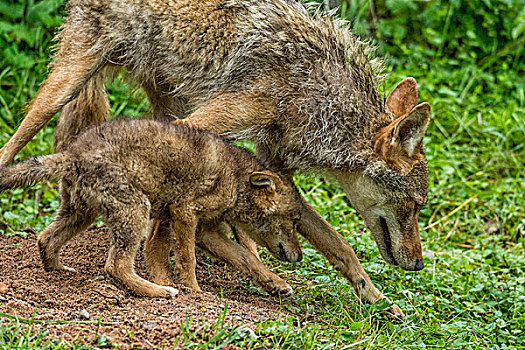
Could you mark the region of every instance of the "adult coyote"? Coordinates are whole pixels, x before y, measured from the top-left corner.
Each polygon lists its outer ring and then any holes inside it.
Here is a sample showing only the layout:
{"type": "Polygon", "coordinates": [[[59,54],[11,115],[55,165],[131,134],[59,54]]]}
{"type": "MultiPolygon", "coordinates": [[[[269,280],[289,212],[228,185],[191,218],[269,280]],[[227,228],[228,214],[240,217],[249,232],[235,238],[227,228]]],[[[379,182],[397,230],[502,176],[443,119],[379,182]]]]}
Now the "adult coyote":
{"type": "MultiPolygon", "coordinates": [[[[258,155],[272,167],[288,171],[313,171],[333,177],[337,180],[369,227],[384,259],[407,270],[420,270],[424,267],[417,221],[419,210],[426,201],[428,186],[428,173],[421,145],[430,117],[429,103],[419,104],[415,79],[407,78],[395,87],[384,103],[378,91],[381,79],[380,60],[371,58],[372,51],[368,44],[359,40],[339,21],[320,15],[310,15],[300,3],[289,0],[207,0],[203,1],[181,0],[70,0],[68,8],[68,16],[58,37],[59,42],[51,72],[31,104],[17,132],[1,150],[0,166],[9,163],[17,153],[57,112],[62,111],[56,133],[56,146],[58,151],[82,129],[106,119],[109,113],[104,80],[121,67],[126,67],[131,79],[144,87],[151,103],[154,117],[159,119],[185,117],[184,123],[205,128],[233,139],[251,139],[256,141],[258,155]]],[[[373,302],[383,298],[361,266],[352,248],[317,212],[305,202],[298,231],[317,248],[351,283],[362,300],[373,302]]],[[[402,311],[393,305],[392,311],[401,317],[402,311]]]]}

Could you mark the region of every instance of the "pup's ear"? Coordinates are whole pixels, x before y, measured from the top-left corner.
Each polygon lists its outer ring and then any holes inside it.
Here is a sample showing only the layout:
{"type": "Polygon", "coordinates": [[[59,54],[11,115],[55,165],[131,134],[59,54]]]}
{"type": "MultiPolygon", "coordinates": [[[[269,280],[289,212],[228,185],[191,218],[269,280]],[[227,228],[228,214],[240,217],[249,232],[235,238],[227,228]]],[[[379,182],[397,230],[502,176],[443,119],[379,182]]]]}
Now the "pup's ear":
{"type": "Polygon", "coordinates": [[[403,116],[407,114],[417,105],[418,101],[418,94],[417,83],[415,79],[411,77],[408,77],[401,81],[390,93],[387,98],[386,103],[389,110],[397,117],[403,116]]]}
{"type": "Polygon", "coordinates": [[[269,171],[257,171],[250,174],[250,182],[253,186],[261,189],[265,189],[270,192],[274,192],[278,189],[282,188],[283,183],[282,182],[278,175],[269,171]]]}
{"type": "Polygon", "coordinates": [[[385,161],[402,175],[408,174],[415,164],[424,158],[420,151],[422,143],[430,118],[430,105],[427,103],[423,103],[414,107],[407,116],[398,118],[389,125],[383,128],[376,134],[375,139],[374,153],[385,161]]]}

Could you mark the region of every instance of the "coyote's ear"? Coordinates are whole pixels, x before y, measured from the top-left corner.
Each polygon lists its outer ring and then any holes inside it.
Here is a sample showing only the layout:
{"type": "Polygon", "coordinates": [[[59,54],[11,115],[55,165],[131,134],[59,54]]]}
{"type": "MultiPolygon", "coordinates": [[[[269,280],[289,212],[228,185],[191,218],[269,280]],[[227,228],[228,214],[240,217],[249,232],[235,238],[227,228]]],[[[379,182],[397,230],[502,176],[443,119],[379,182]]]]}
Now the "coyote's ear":
{"type": "Polygon", "coordinates": [[[418,92],[416,80],[412,77],[408,77],[401,81],[390,93],[387,98],[386,103],[388,108],[396,117],[400,117],[406,115],[417,105],[418,101],[418,92]]]}
{"type": "Polygon", "coordinates": [[[257,171],[250,174],[250,182],[253,186],[261,189],[265,189],[270,192],[274,192],[282,187],[282,181],[277,174],[267,171],[257,171]]]}
{"type": "Polygon", "coordinates": [[[405,116],[397,119],[389,125],[383,128],[376,134],[375,139],[374,153],[385,161],[402,175],[408,174],[415,164],[420,161],[423,157],[420,151],[422,143],[430,118],[430,105],[427,103],[423,103],[416,106],[405,116]]]}
{"type": "Polygon", "coordinates": [[[419,153],[424,135],[425,135],[430,118],[430,105],[427,103],[423,103],[418,105],[405,117],[401,119],[392,132],[391,144],[398,144],[409,157],[413,157],[415,153],[419,153]]]}

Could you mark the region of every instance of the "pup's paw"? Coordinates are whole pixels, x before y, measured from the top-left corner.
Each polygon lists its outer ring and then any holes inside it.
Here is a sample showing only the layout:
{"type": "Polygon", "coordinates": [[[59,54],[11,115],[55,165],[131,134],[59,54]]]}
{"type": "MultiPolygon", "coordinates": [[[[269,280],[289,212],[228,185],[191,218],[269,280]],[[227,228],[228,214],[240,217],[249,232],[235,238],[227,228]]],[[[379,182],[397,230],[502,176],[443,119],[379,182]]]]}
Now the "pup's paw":
{"type": "Polygon", "coordinates": [[[179,290],[175,288],[168,286],[161,286],[161,288],[165,290],[168,294],[167,297],[175,297],[178,293],[179,295],[179,290]]]}
{"type": "Polygon", "coordinates": [[[73,268],[67,266],[60,263],[55,263],[57,264],[45,265],[44,268],[47,271],[62,271],[75,272],[77,271],[73,268]]]}

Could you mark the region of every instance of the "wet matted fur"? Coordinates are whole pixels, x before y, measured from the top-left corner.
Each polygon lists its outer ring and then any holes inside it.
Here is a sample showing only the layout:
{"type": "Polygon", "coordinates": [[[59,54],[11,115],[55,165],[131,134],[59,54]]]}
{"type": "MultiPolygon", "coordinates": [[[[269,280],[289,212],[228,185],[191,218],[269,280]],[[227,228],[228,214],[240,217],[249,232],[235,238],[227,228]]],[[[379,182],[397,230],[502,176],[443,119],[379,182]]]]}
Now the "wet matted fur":
{"type": "Polygon", "coordinates": [[[112,237],[105,270],[139,296],[166,296],[177,293],[174,288],[162,286],[171,284],[168,255],[173,245],[176,256],[178,281],[195,290],[200,290],[195,275],[195,240],[212,255],[229,263],[251,277],[254,282],[270,293],[291,294],[291,289],[287,283],[272,273],[252,254],[228,238],[229,230],[240,229],[259,244],[266,247],[278,259],[291,262],[299,261],[302,257],[295,226],[300,217],[300,196],[293,183],[265,168],[244,150],[207,131],[151,120],[117,120],[93,127],[84,132],[68,147],[60,153],[34,158],[11,167],[0,168],[0,191],[45,179],[59,178],[67,189],[55,219],[38,237],[38,245],[45,269],[72,270],[60,263],[59,252],[65,243],[84,230],[102,215],[112,237]],[[146,258],[154,284],[140,277],[134,271],[134,257],[145,234],[151,217],[169,225],[169,230],[157,230],[155,235],[148,237],[146,248],[146,258]]]}

